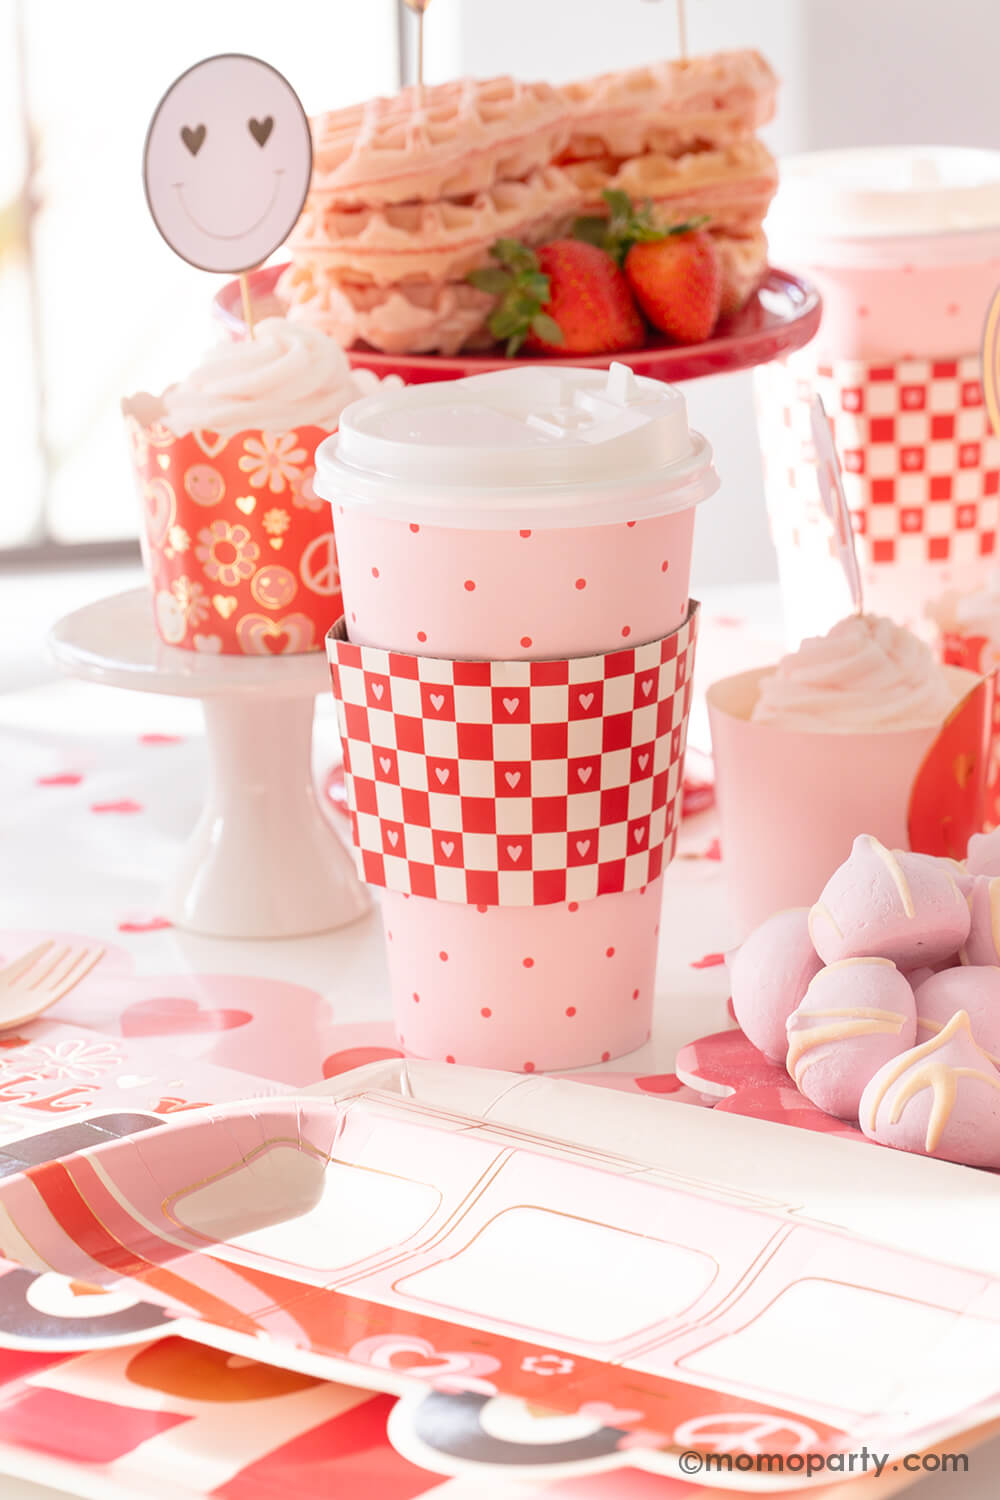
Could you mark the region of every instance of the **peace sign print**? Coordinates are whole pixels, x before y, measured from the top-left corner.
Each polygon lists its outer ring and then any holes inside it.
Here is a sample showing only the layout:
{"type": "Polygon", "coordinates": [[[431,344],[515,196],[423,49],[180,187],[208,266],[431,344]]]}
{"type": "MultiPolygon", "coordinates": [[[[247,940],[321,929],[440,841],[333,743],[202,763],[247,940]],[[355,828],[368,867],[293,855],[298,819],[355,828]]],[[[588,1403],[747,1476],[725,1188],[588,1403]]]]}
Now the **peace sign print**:
{"type": "Polygon", "coordinates": [[[729,1452],[736,1450],[751,1454],[775,1451],[790,1453],[803,1452],[817,1445],[819,1438],[814,1429],[800,1421],[775,1413],[743,1412],[730,1413],[719,1412],[693,1418],[679,1425],[673,1435],[674,1445],[687,1449],[729,1452]]]}
{"type": "Polygon", "coordinates": [[[332,531],[316,538],[310,543],[303,554],[300,566],[300,575],[306,588],[323,596],[332,596],[340,590],[340,578],[334,537],[332,531]]]}
{"type": "Polygon", "coordinates": [[[311,177],[312,148],[308,122],[299,98],[283,75],[261,60],[241,54],[225,54],[202,60],[177,78],[160,101],[147,132],[144,157],[144,179],[149,208],[157,228],[174,252],[197,268],[215,272],[243,272],[261,263],[285,240],[301,213],[311,177]]]}

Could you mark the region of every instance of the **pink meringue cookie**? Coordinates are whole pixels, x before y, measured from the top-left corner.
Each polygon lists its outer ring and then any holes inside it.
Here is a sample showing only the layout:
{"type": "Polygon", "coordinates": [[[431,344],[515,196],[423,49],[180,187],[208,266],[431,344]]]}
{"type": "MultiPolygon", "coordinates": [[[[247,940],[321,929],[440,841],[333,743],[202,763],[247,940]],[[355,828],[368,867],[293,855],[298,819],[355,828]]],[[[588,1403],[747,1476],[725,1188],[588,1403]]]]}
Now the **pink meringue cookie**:
{"type": "Polygon", "coordinates": [[[810,936],[820,957],[828,964],[845,958],[874,956],[888,958],[904,969],[935,965],[957,953],[969,934],[969,907],[946,862],[888,849],[870,834],[856,837],[849,857],[831,877],[809,915],[810,936]]]}
{"type": "Polygon", "coordinates": [[[908,863],[926,863],[943,869],[950,875],[964,896],[968,897],[974,885],[974,876],[966,867],[965,863],[946,856],[935,856],[920,852],[906,851],[906,859],[908,863]]]}
{"type": "Polygon", "coordinates": [[[932,977],[939,971],[929,966],[921,966],[916,968],[901,970],[915,994],[919,986],[927,979],[932,977]]]}
{"type": "Polygon", "coordinates": [[[990,832],[982,834],[974,834],[969,840],[966,863],[968,874],[972,876],[1000,876],[1000,826],[990,832]]]}
{"type": "Polygon", "coordinates": [[[911,986],[888,958],[858,957],[839,961],[821,970],[811,982],[803,999],[787,1022],[787,1068],[800,1092],[823,1111],[847,1119],[855,1120],[864,1088],[876,1070],[915,1043],[916,1009],[911,986]]]}
{"type": "Polygon", "coordinates": [[[881,1144],[970,1166],[1000,1169],[1000,1073],[973,1039],[968,1015],[960,1010],[937,1035],[888,1061],[870,1080],[861,1098],[859,1122],[864,1135],[881,1144]]]}
{"type": "Polygon", "coordinates": [[[970,915],[970,930],[960,950],[960,957],[962,965],[979,966],[990,966],[1000,964],[1000,877],[976,876],[968,900],[970,915]]]}
{"type": "Polygon", "coordinates": [[[774,1062],[784,1063],[787,1051],[786,1022],[805,994],[810,982],[823,966],[810,941],[808,926],[808,909],[803,907],[779,912],[755,929],[728,961],[733,1011],[742,1030],[750,1042],[774,1062]]]}
{"type": "Polygon", "coordinates": [[[914,985],[917,1016],[917,1043],[923,1042],[940,1033],[957,1012],[963,1011],[968,1015],[973,1039],[996,1066],[1000,1067],[1000,966],[961,966],[934,973],[914,985]]]}

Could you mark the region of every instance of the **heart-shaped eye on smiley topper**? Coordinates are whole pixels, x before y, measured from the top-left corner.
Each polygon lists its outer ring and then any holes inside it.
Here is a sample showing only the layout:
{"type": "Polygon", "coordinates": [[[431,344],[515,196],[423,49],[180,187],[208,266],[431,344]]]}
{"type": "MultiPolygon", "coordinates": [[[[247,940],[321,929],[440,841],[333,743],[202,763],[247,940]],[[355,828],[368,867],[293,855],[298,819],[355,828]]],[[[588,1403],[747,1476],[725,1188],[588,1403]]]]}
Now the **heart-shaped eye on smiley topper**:
{"type": "Polygon", "coordinates": [[[147,132],[144,155],[144,181],[148,204],[157,229],[176,254],[201,270],[242,274],[261,263],[284,242],[298,219],[308,190],[312,166],[312,145],[307,116],[295,91],[278,71],[259,59],[240,54],[223,54],[200,61],[178,77],[161,98],[147,132]]]}

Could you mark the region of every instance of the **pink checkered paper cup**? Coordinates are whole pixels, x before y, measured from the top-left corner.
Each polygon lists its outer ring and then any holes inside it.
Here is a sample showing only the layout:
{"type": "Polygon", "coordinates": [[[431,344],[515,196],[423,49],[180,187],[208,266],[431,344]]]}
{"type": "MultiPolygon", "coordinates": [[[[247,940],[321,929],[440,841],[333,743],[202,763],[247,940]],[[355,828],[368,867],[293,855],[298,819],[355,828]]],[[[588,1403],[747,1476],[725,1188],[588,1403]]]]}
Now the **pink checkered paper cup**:
{"type": "MultiPolygon", "coordinates": [[[[681,392],[615,366],[610,373],[547,367],[514,370],[368,398],[345,411],[337,438],[320,446],[316,486],[333,503],[348,637],[352,643],[452,664],[572,660],[639,647],[686,630],[694,506],[718,487],[707,443],[689,430],[681,392]]],[[[525,1071],[578,1067],[632,1051],[649,1037],[654,993],[662,875],[587,899],[511,905],[486,900],[438,899],[386,888],[381,898],[396,1025],[401,1045],[418,1056],[525,1071]]],[[[504,796],[496,797],[497,830],[503,832],[504,796]]],[[[666,866],[676,829],[662,851],[666,866]]]]}
{"type": "MultiPolygon", "coordinates": [[[[721,827],[723,860],[733,924],[732,943],[740,942],[758,925],[779,910],[814,904],[833,871],[847,858],[856,834],[872,834],[889,848],[908,848],[908,819],[911,791],[918,772],[942,727],[864,732],[793,731],[772,723],[754,721],[751,716],[768,669],[757,669],[714,682],[707,695],[721,827]]],[[[980,679],[977,674],[953,667],[957,698],[971,692],[980,679]]]]}
{"type": "Polygon", "coordinates": [[[768,510],[779,563],[789,645],[827,631],[846,610],[838,570],[830,555],[828,526],[817,503],[809,437],[808,401],[818,391],[833,424],[856,534],[867,607],[929,637],[926,606],[949,588],[976,589],[994,566],[1000,490],[1000,445],[991,430],[980,384],[982,335],[986,314],[1000,279],[1000,152],[947,148],[875,148],[806,154],[782,161],[782,183],[767,224],[774,258],[808,275],[824,297],[821,330],[807,348],[755,374],[768,510]]]}

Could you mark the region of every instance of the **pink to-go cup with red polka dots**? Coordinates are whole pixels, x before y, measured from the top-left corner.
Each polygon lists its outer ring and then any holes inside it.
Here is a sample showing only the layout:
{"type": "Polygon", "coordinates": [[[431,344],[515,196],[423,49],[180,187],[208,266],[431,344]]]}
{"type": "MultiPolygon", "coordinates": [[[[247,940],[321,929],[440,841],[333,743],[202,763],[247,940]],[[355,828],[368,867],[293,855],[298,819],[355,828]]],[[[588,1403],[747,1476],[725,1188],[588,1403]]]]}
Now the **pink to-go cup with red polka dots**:
{"type": "Polygon", "coordinates": [[[943,592],[979,589],[996,565],[998,522],[998,450],[980,388],[981,350],[987,313],[1000,284],[1000,152],[952,147],[870,148],[814,152],[785,159],[767,226],[773,259],[808,276],[823,295],[823,318],[817,335],[806,348],[757,373],[759,423],[769,515],[779,563],[789,644],[826,631],[846,610],[841,571],[829,545],[829,524],[818,498],[808,434],[810,394],[819,390],[835,430],[869,609],[929,635],[926,611],[943,592]]]}
{"type": "MultiPolygon", "coordinates": [[[[689,429],[682,393],[618,365],[608,372],[539,366],[376,394],[346,409],[337,435],[318,449],[316,487],[333,505],[348,640],[360,646],[453,662],[571,661],[610,653],[660,640],[686,628],[694,507],[718,486],[707,442],[689,429]]],[[[381,901],[398,1038],[408,1053],[426,1058],[523,1071],[575,1068],[630,1052],[648,1039],[653,1008],[662,876],[640,887],[539,905],[440,900],[384,888],[381,901]]]]}

